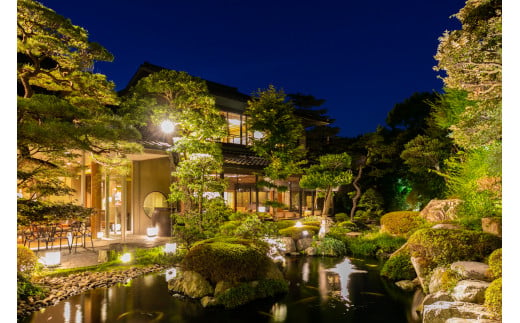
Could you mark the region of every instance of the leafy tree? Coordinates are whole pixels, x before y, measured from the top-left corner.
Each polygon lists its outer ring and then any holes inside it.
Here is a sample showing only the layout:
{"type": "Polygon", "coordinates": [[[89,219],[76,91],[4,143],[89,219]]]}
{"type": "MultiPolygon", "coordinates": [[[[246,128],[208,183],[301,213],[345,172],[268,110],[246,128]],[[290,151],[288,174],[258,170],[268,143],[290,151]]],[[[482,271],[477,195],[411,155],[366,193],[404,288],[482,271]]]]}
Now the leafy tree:
{"type": "Polygon", "coordinates": [[[467,149],[477,148],[501,140],[502,51],[502,2],[498,0],[476,0],[467,2],[465,6],[454,16],[461,22],[462,26],[461,30],[446,31],[441,38],[435,58],[438,64],[433,68],[438,71],[444,70],[447,74],[442,77],[446,88],[467,91],[469,100],[476,101],[476,104],[467,105],[462,113],[457,116],[458,120],[450,127],[456,144],[467,149]]]}
{"type": "Polygon", "coordinates": [[[481,217],[489,215],[501,215],[501,149],[501,135],[502,43],[502,3],[497,0],[474,0],[469,2],[454,16],[462,23],[461,30],[446,31],[440,39],[438,50],[435,58],[438,63],[433,69],[446,72],[442,77],[446,91],[439,105],[434,108],[433,116],[439,126],[447,129],[459,150],[448,159],[447,183],[450,195],[464,199],[461,209],[462,220],[471,223],[478,223],[481,217]]]}
{"type": "Polygon", "coordinates": [[[19,87],[17,102],[17,132],[18,188],[32,194],[31,199],[42,198],[49,195],[65,195],[73,192],[57,178],[71,175],[77,170],[66,166],[78,158],[78,153],[82,151],[96,155],[111,154],[120,156],[128,152],[138,151],[141,146],[128,141],[139,138],[139,132],[122,116],[116,115],[108,106],[117,104],[118,100],[113,88],[113,83],[107,81],[104,75],[91,72],[95,61],[112,61],[112,55],[100,45],[89,41],[87,32],[83,28],[73,25],[70,20],[35,1],[21,0],[17,4],[17,79],[19,87]]]}
{"type": "Polygon", "coordinates": [[[285,94],[282,90],[278,91],[271,84],[268,89],[264,91],[259,90],[253,98],[248,103],[245,112],[249,117],[247,123],[248,129],[253,132],[258,132],[262,135],[253,138],[253,144],[252,149],[259,156],[267,159],[271,163],[264,170],[267,177],[273,180],[286,179],[288,176],[300,173],[299,167],[302,163],[305,152],[301,141],[304,131],[303,127],[300,121],[294,114],[295,109],[293,103],[286,100],[285,94]]]}
{"type": "Polygon", "coordinates": [[[326,217],[332,204],[332,199],[333,189],[341,185],[345,185],[351,183],[352,179],[352,173],[350,169],[351,162],[351,158],[346,152],[341,154],[330,154],[319,157],[319,164],[312,165],[305,170],[305,172],[300,181],[300,186],[303,188],[317,189],[322,190],[325,195],[325,200],[321,216],[326,217]]]}
{"type": "Polygon", "coordinates": [[[219,196],[225,188],[224,181],[215,175],[221,173],[223,160],[220,146],[216,141],[225,135],[225,122],[215,105],[215,101],[208,91],[205,81],[181,71],[161,70],[139,80],[124,99],[123,109],[136,115],[138,120],[144,120],[143,125],[150,123],[158,128],[166,119],[174,124],[174,131],[168,135],[174,138],[171,149],[174,158],[175,168],[172,175],[176,180],[170,187],[170,201],[175,202],[182,202],[185,228],[195,236],[204,230],[205,217],[210,208],[209,200],[221,198],[205,193],[212,192],[219,196]]]}

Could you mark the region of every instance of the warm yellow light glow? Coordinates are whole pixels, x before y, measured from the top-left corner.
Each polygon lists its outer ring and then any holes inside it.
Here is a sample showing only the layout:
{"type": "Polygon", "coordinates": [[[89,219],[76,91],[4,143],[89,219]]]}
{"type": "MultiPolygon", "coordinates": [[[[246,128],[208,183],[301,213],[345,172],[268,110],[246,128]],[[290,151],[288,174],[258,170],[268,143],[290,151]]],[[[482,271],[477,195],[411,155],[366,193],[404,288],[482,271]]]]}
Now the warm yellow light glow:
{"type": "Polygon", "coordinates": [[[129,253],[123,253],[125,254],[121,255],[120,259],[123,263],[127,263],[131,261],[131,254],[129,253]]]}
{"type": "Polygon", "coordinates": [[[236,126],[240,125],[240,120],[238,119],[228,119],[229,124],[232,125],[236,125],[236,126]]]}
{"type": "Polygon", "coordinates": [[[153,237],[157,236],[158,232],[158,227],[148,227],[146,230],[148,238],[149,237],[153,237]]]}
{"type": "Polygon", "coordinates": [[[303,227],[303,225],[301,221],[297,221],[295,225],[295,227],[299,228],[302,227],[303,227]]]}
{"type": "Polygon", "coordinates": [[[175,253],[177,248],[177,244],[175,243],[166,243],[164,248],[164,252],[167,253],[175,253]]]}
{"type": "Polygon", "coordinates": [[[177,275],[177,269],[173,267],[168,269],[165,272],[165,280],[168,281],[176,277],[177,275]]]}
{"type": "Polygon", "coordinates": [[[40,263],[48,267],[57,266],[61,264],[61,252],[57,251],[58,252],[46,252],[44,257],[40,258],[40,263]]]}
{"type": "Polygon", "coordinates": [[[173,133],[175,129],[175,125],[172,121],[168,120],[165,120],[161,122],[160,127],[162,132],[168,134],[169,134],[173,133]]]}

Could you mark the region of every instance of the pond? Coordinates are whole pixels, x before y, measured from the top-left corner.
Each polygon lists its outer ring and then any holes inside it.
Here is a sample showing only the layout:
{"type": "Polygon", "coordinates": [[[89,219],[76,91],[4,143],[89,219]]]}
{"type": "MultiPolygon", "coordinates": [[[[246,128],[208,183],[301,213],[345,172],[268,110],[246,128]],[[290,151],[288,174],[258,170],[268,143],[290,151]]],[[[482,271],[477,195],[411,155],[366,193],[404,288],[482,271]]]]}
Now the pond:
{"type": "Polygon", "coordinates": [[[199,302],[170,294],[167,288],[166,276],[169,272],[150,274],[119,285],[106,288],[98,288],[70,298],[34,314],[24,322],[63,322],[68,323],[129,322],[221,322],[225,323],[240,322],[296,322],[300,323],[313,322],[407,322],[412,323],[421,322],[412,315],[411,308],[413,294],[403,292],[394,285],[379,277],[379,265],[378,260],[346,258],[296,257],[286,257],[285,274],[290,283],[289,293],[274,299],[259,300],[234,310],[227,310],[220,308],[203,309],[199,302]]]}

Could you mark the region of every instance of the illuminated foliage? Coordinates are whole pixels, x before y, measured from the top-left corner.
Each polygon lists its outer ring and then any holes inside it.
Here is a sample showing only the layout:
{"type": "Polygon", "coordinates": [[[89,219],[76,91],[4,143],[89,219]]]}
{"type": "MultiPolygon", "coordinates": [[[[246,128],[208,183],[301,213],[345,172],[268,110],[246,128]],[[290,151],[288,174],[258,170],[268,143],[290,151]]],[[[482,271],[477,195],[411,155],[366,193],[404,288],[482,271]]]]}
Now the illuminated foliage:
{"type": "Polygon", "coordinates": [[[72,192],[59,178],[77,174],[78,168],[66,166],[77,159],[80,151],[99,156],[121,156],[128,152],[138,152],[142,146],[129,142],[139,138],[139,133],[125,117],[114,113],[109,107],[118,103],[113,83],[107,81],[105,75],[93,73],[93,66],[96,61],[112,61],[112,55],[100,45],[89,41],[87,32],[81,27],[72,24],[70,20],[35,1],[21,0],[17,2],[17,79],[18,87],[17,110],[17,138],[18,188],[29,194],[30,200],[51,195],[66,195],[72,192]]]}
{"type": "Polygon", "coordinates": [[[245,113],[249,116],[247,125],[249,130],[253,132],[255,131],[263,133],[261,137],[253,138],[253,144],[252,148],[259,156],[267,159],[271,164],[264,170],[267,176],[273,180],[284,179],[291,175],[297,174],[301,172],[299,168],[305,152],[303,144],[300,140],[303,136],[304,130],[299,119],[294,114],[295,109],[293,103],[286,100],[285,92],[276,90],[271,84],[268,89],[264,91],[258,91],[253,99],[249,101],[245,113]]]}
{"type": "Polygon", "coordinates": [[[446,31],[440,39],[438,50],[435,58],[438,62],[434,69],[439,71],[443,70],[447,74],[442,78],[446,88],[467,91],[469,100],[476,101],[476,104],[469,104],[458,117],[458,121],[450,127],[456,144],[467,149],[471,149],[490,144],[501,139],[501,126],[502,60],[502,5],[500,0],[471,0],[454,16],[461,22],[462,26],[461,30],[446,31]]]}

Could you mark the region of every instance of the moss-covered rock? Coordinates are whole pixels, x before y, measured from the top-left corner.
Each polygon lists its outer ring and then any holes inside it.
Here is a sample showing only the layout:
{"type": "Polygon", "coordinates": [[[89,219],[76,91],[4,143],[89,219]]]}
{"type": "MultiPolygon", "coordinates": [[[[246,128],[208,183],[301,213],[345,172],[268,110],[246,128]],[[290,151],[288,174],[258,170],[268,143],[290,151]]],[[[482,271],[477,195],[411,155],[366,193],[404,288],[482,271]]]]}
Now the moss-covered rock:
{"type": "Polygon", "coordinates": [[[385,277],[393,281],[406,280],[412,280],[417,276],[411,261],[409,252],[406,249],[405,251],[397,253],[393,255],[386,261],[381,270],[380,274],[385,277]]]}
{"type": "Polygon", "coordinates": [[[501,319],[502,313],[502,278],[498,278],[491,283],[487,289],[485,293],[485,300],[484,304],[494,315],[496,319],[501,319]]]}
{"type": "Polygon", "coordinates": [[[428,288],[429,293],[446,292],[451,292],[457,284],[461,278],[459,274],[453,270],[449,268],[445,267],[438,267],[433,270],[430,278],[428,288]]]}
{"type": "Polygon", "coordinates": [[[501,239],[495,236],[485,233],[467,230],[421,229],[414,233],[408,240],[408,249],[412,257],[423,259],[425,261],[426,271],[430,271],[439,266],[445,266],[457,261],[483,261],[493,251],[501,247],[501,239]]]}
{"type": "Polygon", "coordinates": [[[220,240],[210,239],[194,245],[182,261],[181,266],[186,270],[196,271],[213,284],[223,280],[234,282],[257,280],[265,278],[266,272],[272,260],[266,255],[266,251],[263,245],[258,245],[253,241],[237,239],[225,240],[220,240]]]}
{"type": "Polygon", "coordinates": [[[264,279],[264,280],[240,283],[240,284],[225,291],[217,296],[215,304],[224,306],[226,308],[231,309],[248,303],[256,299],[260,299],[288,292],[288,284],[283,280],[264,279]]]}
{"type": "Polygon", "coordinates": [[[198,273],[194,271],[184,271],[168,282],[168,289],[173,292],[183,294],[192,298],[201,298],[205,296],[211,295],[214,293],[214,289],[209,282],[205,279],[198,273]]]}
{"type": "Polygon", "coordinates": [[[488,263],[491,274],[495,279],[501,277],[502,277],[502,248],[501,248],[492,252],[490,256],[489,255],[488,263]]]}
{"type": "Polygon", "coordinates": [[[426,221],[419,216],[419,212],[411,211],[397,211],[388,213],[387,213],[381,217],[380,221],[381,227],[381,232],[390,234],[395,235],[407,237],[420,228],[426,226],[426,221]]]}

